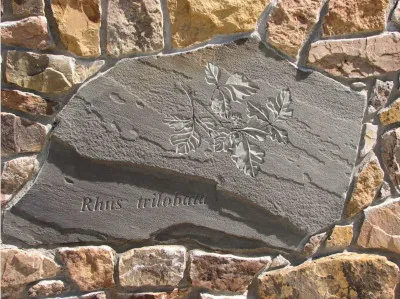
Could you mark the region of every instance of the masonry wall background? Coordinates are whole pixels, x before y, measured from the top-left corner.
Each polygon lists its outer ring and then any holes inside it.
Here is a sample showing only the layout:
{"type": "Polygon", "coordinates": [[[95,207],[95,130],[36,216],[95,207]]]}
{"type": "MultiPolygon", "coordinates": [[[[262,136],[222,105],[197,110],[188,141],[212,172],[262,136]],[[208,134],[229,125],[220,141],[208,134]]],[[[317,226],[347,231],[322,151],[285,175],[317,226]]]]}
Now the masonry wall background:
{"type": "Polygon", "coordinates": [[[2,0],[1,39],[2,43],[1,138],[2,171],[1,204],[3,211],[12,207],[33,183],[46,156],[49,136],[57,125],[57,114],[82,84],[111,67],[122,58],[179,53],[251,36],[259,39],[304,72],[320,72],[367,96],[358,156],[347,194],[347,203],[340,220],[304,241],[298,253],[274,248],[223,251],[204,247],[189,241],[183,244],[162,243],[152,240],[119,244],[74,244],[61,248],[30,248],[13,240],[3,240],[2,248],[1,275],[2,298],[198,298],[242,298],[246,297],[277,298],[388,298],[399,298],[400,210],[399,190],[400,186],[400,93],[399,88],[400,54],[400,5],[394,0],[297,0],[223,0],[196,1],[192,0],[45,0],[2,0]]]}

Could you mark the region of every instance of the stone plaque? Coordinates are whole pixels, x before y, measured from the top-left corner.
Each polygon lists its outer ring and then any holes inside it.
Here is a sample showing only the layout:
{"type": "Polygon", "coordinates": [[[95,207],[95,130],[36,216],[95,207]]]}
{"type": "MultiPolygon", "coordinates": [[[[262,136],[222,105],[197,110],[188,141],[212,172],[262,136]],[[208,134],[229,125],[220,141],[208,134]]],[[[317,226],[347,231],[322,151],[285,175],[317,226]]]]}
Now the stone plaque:
{"type": "Polygon", "coordinates": [[[332,80],[317,73],[302,73],[254,40],[242,40],[231,44],[206,48],[187,53],[146,58],[126,58],[85,84],[59,114],[58,124],[52,136],[48,157],[33,187],[5,216],[3,227],[5,236],[32,244],[58,244],[66,242],[102,240],[107,241],[154,239],[160,241],[184,238],[214,247],[256,248],[266,245],[295,250],[303,238],[340,218],[356,155],[361,131],[361,122],[365,101],[363,96],[332,80]]]}

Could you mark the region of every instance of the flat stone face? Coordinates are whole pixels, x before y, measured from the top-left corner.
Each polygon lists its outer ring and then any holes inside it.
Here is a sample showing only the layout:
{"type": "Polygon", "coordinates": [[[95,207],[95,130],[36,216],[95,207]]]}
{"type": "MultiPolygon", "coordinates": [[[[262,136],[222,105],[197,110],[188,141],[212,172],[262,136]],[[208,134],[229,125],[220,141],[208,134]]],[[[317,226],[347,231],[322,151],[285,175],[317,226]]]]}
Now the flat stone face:
{"type": "Polygon", "coordinates": [[[33,188],[7,213],[3,226],[5,234],[35,244],[65,242],[83,238],[75,234],[77,228],[90,239],[100,235],[108,240],[153,238],[157,240],[188,238],[217,247],[226,246],[245,248],[269,245],[294,249],[305,236],[324,227],[340,217],[360,138],[361,120],[365,100],[363,96],[317,73],[303,74],[276,57],[257,42],[241,40],[236,43],[179,55],[140,59],[124,59],[111,69],[81,88],[59,114],[59,123],[52,137],[49,155],[33,188]],[[40,225],[39,233],[27,228],[29,222],[16,216],[13,211],[32,215],[40,225]],[[54,223],[62,234],[54,234],[54,223]]]}

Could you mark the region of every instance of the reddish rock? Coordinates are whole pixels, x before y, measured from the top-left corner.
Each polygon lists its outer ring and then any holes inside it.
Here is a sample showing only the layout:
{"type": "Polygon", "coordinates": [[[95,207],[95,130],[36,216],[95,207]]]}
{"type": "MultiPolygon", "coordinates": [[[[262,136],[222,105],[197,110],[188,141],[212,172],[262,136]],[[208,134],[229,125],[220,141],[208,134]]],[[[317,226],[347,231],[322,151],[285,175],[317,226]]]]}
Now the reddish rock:
{"type": "Polygon", "coordinates": [[[12,11],[14,15],[19,16],[32,16],[30,15],[39,16],[43,16],[44,14],[44,9],[45,5],[43,0],[12,0],[12,11]]]}
{"type": "Polygon", "coordinates": [[[4,22],[0,24],[1,32],[1,42],[9,45],[33,49],[45,50],[53,47],[54,45],[51,40],[49,34],[47,24],[47,19],[42,16],[32,16],[18,21],[14,21],[4,22]]]}
{"type": "Polygon", "coordinates": [[[53,296],[58,295],[62,293],[66,290],[66,288],[63,281],[59,280],[43,280],[32,286],[28,291],[29,297],[38,297],[53,296]]]}
{"type": "Polygon", "coordinates": [[[136,293],[119,293],[116,295],[116,299],[183,299],[187,298],[189,292],[188,289],[174,289],[173,291],[167,292],[158,292],[136,293]]]}
{"type": "Polygon", "coordinates": [[[398,188],[400,187],[400,128],[396,128],[389,131],[382,135],[382,139],[381,156],[386,169],[394,185],[398,188]]]}
{"type": "Polygon", "coordinates": [[[1,156],[8,156],[21,153],[32,153],[41,151],[45,143],[46,137],[46,128],[42,124],[25,119],[9,113],[1,112],[1,156]]]}
{"type": "Polygon", "coordinates": [[[1,105],[8,108],[28,113],[32,115],[52,115],[54,111],[54,106],[57,104],[45,100],[41,97],[32,93],[24,92],[17,90],[6,90],[2,89],[1,92],[1,105]]]}
{"type": "Polygon", "coordinates": [[[62,248],[57,251],[66,267],[70,278],[75,282],[82,291],[87,291],[114,287],[114,258],[112,249],[107,246],[84,246],[86,247],[62,248]]]}
{"type": "Polygon", "coordinates": [[[366,248],[381,249],[391,251],[400,255],[400,201],[398,198],[397,200],[383,204],[379,206],[370,207],[369,209],[365,210],[365,219],[362,225],[357,244],[362,247],[366,248]]]}
{"type": "Polygon", "coordinates": [[[303,253],[305,256],[309,257],[315,254],[318,250],[321,245],[326,238],[326,232],[318,234],[311,236],[308,243],[304,246],[303,253]]]}
{"type": "Polygon", "coordinates": [[[385,107],[393,87],[393,82],[391,81],[382,81],[378,79],[376,79],[373,89],[368,99],[369,111],[369,113],[373,113],[385,107]]]}
{"type": "Polygon", "coordinates": [[[203,252],[199,250],[195,250],[190,253],[190,276],[193,286],[204,287],[212,290],[238,292],[242,292],[246,291],[248,286],[251,282],[255,274],[265,267],[268,267],[271,263],[271,257],[262,257],[250,258],[231,255],[226,255],[203,252]]]}
{"type": "Polygon", "coordinates": [[[394,72],[400,70],[400,33],[396,32],[391,32],[365,38],[350,39],[332,40],[321,40],[313,43],[310,48],[308,61],[311,65],[324,70],[334,76],[339,76],[357,78],[362,78],[384,74],[388,72],[394,72]]]}

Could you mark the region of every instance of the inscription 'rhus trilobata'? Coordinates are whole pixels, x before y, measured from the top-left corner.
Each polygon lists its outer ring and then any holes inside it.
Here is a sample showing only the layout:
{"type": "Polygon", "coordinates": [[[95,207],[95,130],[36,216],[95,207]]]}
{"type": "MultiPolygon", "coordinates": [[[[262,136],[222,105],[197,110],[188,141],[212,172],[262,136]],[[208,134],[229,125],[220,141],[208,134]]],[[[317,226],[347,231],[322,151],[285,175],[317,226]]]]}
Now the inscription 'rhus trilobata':
{"type": "Polygon", "coordinates": [[[231,103],[236,102],[243,104],[244,100],[257,92],[260,88],[243,74],[235,73],[228,78],[225,84],[221,83],[221,69],[217,66],[208,62],[205,71],[207,84],[215,86],[210,96],[211,104],[211,111],[197,98],[194,91],[188,86],[180,84],[187,96],[192,110],[192,116],[188,118],[176,115],[165,118],[164,123],[168,124],[176,132],[170,136],[170,143],[175,146],[177,154],[187,154],[191,151],[195,151],[200,146],[202,133],[206,134],[211,140],[213,152],[230,152],[232,158],[238,169],[254,178],[260,169],[260,165],[264,162],[265,151],[258,146],[254,141],[265,141],[268,137],[281,143],[286,144],[288,140],[288,135],[287,131],[276,126],[278,122],[288,120],[293,114],[293,110],[289,107],[292,101],[289,89],[282,90],[276,98],[269,98],[264,107],[250,100],[246,101],[248,122],[243,121],[241,113],[233,111],[231,103]],[[197,117],[196,110],[197,105],[201,105],[210,114],[205,117],[197,117]]]}

